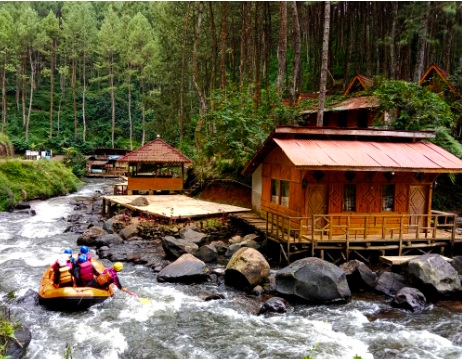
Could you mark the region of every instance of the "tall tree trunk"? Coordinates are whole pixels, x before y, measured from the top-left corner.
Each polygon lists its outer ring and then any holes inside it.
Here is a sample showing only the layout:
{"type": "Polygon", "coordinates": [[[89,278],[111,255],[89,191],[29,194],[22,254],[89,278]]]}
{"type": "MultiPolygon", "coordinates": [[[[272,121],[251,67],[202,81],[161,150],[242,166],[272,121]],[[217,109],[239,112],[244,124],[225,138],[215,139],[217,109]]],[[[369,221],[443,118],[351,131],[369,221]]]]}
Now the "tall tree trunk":
{"type": "Polygon", "coordinates": [[[220,89],[225,91],[226,87],[226,63],[227,43],[226,38],[227,40],[227,24],[226,20],[227,16],[227,2],[223,1],[221,4],[221,40],[220,63],[220,89]]]}
{"type": "Polygon", "coordinates": [[[7,111],[6,106],[6,58],[2,68],[2,124],[1,131],[3,132],[5,128],[6,124],[6,115],[7,111]]]}
{"type": "Polygon", "coordinates": [[[184,83],[186,67],[186,52],[187,36],[187,32],[189,25],[189,17],[191,5],[191,2],[188,2],[187,10],[185,19],[183,36],[182,57],[182,62],[180,80],[180,92],[179,97],[180,105],[179,112],[180,110],[179,119],[180,143],[183,142],[185,127],[184,92],[184,83]]]}
{"type": "Polygon", "coordinates": [[[280,1],[280,29],[279,34],[278,57],[278,66],[277,87],[277,91],[281,96],[283,92],[283,86],[285,77],[286,69],[286,64],[287,42],[287,6],[285,1],[280,1]]]}
{"type": "Polygon", "coordinates": [[[86,83],[86,56],[84,51],[83,58],[83,65],[82,74],[83,78],[82,103],[82,116],[83,132],[82,137],[83,135],[83,141],[85,144],[86,138],[86,129],[87,131],[86,124],[86,94],[87,90],[86,83]]]}
{"type": "Polygon", "coordinates": [[[247,37],[248,33],[247,28],[248,24],[247,23],[248,20],[249,6],[248,2],[244,1],[242,4],[242,12],[241,16],[242,22],[240,38],[240,62],[239,69],[240,87],[241,90],[244,86],[246,75],[247,51],[247,37]]]}
{"type": "MultiPolygon", "coordinates": [[[[142,138],[141,143],[143,147],[145,143],[146,132],[145,125],[145,106],[143,102],[141,115],[142,119],[142,138]]],[[[144,98],[145,90],[145,86],[144,77],[141,81],[141,91],[144,98]]],[[[142,70],[141,72],[143,73],[144,71],[142,70]]]]}
{"type": "Polygon", "coordinates": [[[330,1],[325,1],[324,14],[324,23],[322,49],[322,56],[321,75],[320,84],[319,105],[317,117],[317,126],[322,128],[323,122],[323,116],[325,103],[326,93],[326,89],[328,66],[329,43],[330,25],[330,1]]]}
{"type": "Polygon", "coordinates": [[[29,100],[29,104],[26,122],[25,139],[28,140],[31,113],[32,109],[33,96],[35,83],[35,73],[36,71],[35,66],[35,62],[33,61],[32,50],[33,49],[29,49],[29,57],[31,73],[30,76],[30,89],[29,100]]]}
{"type": "Polygon", "coordinates": [[[265,84],[266,102],[267,106],[270,106],[270,94],[269,96],[270,91],[268,90],[270,85],[270,69],[271,47],[271,22],[272,24],[271,17],[271,13],[270,6],[269,2],[264,2],[265,12],[265,19],[264,34],[265,34],[264,38],[264,42],[265,66],[265,84]]]}
{"type": "Polygon", "coordinates": [[[55,66],[56,50],[55,52],[56,46],[56,40],[53,40],[52,45],[50,61],[50,98],[49,117],[50,125],[49,136],[50,140],[53,136],[53,118],[54,96],[54,78],[55,66]]]}
{"type": "Polygon", "coordinates": [[[113,67],[114,61],[113,57],[111,54],[110,65],[110,72],[109,76],[111,93],[111,117],[112,121],[111,122],[112,126],[111,131],[111,140],[112,148],[115,148],[115,99],[114,78],[114,71],[113,67]]]}
{"type": "Polygon", "coordinates": [[[77,112],[76,95],[76,62],[74,57],[72,60],[72,78],[71,82],[72,84],[73,102],[74,122],[74,139],[76,140],[78,136],[77,112]]]}
{"type": "Polygon", "coordinates": [[[296,103],[296,97],[298,92],[299,78],[300,71],[301,53],[301,39],[300,26],[297,5],[297,1],[292,1],[292,9],[293,25],[294,47],[294,60],[292,81],[291,92],[292,103],[296,103]]]}
{"type": "Polygon", "coordinates": [[[255,50],[255,78],[254,82],[255,86],[255,94],[254,99],[255,105],[258,109],[261,105],[261,80],[262,76],[261,72],[262,52],[262,47],[261,40],[263,36],[260,32],[261,30],[260,17],[261,19],[260,12],[260,8],[261,4],[257,1],[255,5],[256,6],[254,18],[255,26],[254,36],[255,50]]]}
{"type": "MultiPolygon", "coordinates": [[[[133,126],[132,122],[131,105],[132,100],[131,99],[131,80],[129,77],[128,86],[128,109],[129,129],[129,136],[130,146],[130,150],[133,150],[133,126]]],[[[130,67],[129,70],[130,72],[130,67]]]]}
{"type": "Polygon", "coordinates": [[[424,70],[425,52],[426,48],[427,36],[427,31],[428,23],[430,15],[431,2],[426,2],[422,4],[425,8],[421,16],[419,29],[418,34],[417,59],[413,78],[415,83],[419,82],[424,70]]]}
{"type": "Polygon", "coordinates": [[[193,48],[192,61],[192,75],[193,83],[195,87],[198,94],[200,105],[199,118],[195,128],[196,146],[198,153],[202,153],[202,133],[201,133],[204,122],[207,109],[206,100],[202,90],[199,84],[198,54],[199,41],[204,5],[202,1],[200,1],[199,6],[197,18],[197,22],[195,27],[194,36],[193,48]]]}
{"type": "Polygon", "coordinates": [[[395,46],[396,31],[398,18],[398,1],[392,1],[392,20],[391,18],[392,23],[391,27],[389,43],[390,54],[390,58],[389,62],[390,66],[390,79],[396,79],[397,77],[399,62],[396,56],[397,52],[395,46]]]}
{"type": "Polygon", "coordinates": [[[26,125],[26,91],[25,87],[26,77],[26,54],[23,54],[22,60],[21,73],[21,87],[22,91],[21,96],[21,105],[22,111],[23,125],[24,129],[26,125]]]}

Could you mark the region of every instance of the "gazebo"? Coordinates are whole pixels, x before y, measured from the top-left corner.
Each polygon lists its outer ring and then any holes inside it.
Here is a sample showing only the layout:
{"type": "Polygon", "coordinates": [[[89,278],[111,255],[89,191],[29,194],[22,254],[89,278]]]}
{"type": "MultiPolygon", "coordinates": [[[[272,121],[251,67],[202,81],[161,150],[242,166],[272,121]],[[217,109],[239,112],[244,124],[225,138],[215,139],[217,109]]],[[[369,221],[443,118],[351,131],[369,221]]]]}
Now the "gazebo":
{"type": "Polygon", "coordinates": [[[118,159],[118,162],[128,162],[128,180],[126,186],[126,190],[123,194],[133,195],[140,194],[147,194],[152,195],[157,193],[162,194],[174,192],[181,192],[183,189],[183,184],[185,173],[185,168],[192,164],[192,160],[187,157],[179,151],[168,144],[158,136],[157,138],[144,146],[118,159]]]}

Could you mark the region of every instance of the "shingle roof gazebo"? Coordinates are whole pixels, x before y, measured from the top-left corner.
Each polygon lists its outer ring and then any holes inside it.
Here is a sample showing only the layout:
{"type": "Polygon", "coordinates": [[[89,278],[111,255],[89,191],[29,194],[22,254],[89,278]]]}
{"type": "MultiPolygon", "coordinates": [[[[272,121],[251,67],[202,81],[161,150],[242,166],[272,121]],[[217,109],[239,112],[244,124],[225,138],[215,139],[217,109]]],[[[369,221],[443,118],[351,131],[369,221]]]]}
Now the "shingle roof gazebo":
{"type": "Polygon", "coordinates": [[[187,157],[179,151],[168,144],[158,136],[157,138],[144,146],[118,159],[118,162],[128,162],[128,181],[126,194],[130,195],[135,194],[155,194],[155,192],[160,192],[165,194],[166,191],[171,192],[182,191],[185,172],[185,168],[192,164],[192,160],[187,157]]]}

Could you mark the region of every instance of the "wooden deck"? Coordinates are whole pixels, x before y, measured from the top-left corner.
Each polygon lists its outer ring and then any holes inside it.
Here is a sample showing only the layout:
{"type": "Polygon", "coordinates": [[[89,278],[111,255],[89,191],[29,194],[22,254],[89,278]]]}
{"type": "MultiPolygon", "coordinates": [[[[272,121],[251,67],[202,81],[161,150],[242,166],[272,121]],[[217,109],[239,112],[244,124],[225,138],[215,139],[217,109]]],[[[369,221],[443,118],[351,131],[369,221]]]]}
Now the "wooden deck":
{"type": "Polygon", "coordinates": [[[335,262],[348,261],[352,256],[368,262],[372,254],[377,254],[383,256],[387,254],[400,257],[408,255],[435,252],[452,256],[454,245],[462,242],[462,234],[456,227],[454,214],[437,212],[431,215],[406,215],[392,216],[384,214],[348,215],[314,215],[308,218],[289,217],[267,211],[265,219],[253,212],[232,214],[232,216],[240,219],[266,235],[266,239],[275,243],[280,247],[280,261],[290,263],[293,257],[308,256],[315,256],[335,262]],[[351,217],[365,217],[360,221],[352,221],[351,217]],[[311,224],[323,222],[323,225],[318,227],[311,224]],[[376,226],[366,227],[368,224],[381,223],[376,226]],[[339,226],[339,217],[345,218],[339,226]]]}
{"type": "Polygon", "coordinates": [[[120,196],[103,196],[103,214],[107,214],[111,215],[111,213],[117,205],[124,207],[131,210],[166,218],[175,219],[182,219],[215,216],[225,214],[250,211],[250,209],[230,205],[211,202],[196,199],[183,195],[124,195],[120,196]],[[150,203],[146,206],[135,206],[130,203],[138,197],[143,197],[150,203]]]}

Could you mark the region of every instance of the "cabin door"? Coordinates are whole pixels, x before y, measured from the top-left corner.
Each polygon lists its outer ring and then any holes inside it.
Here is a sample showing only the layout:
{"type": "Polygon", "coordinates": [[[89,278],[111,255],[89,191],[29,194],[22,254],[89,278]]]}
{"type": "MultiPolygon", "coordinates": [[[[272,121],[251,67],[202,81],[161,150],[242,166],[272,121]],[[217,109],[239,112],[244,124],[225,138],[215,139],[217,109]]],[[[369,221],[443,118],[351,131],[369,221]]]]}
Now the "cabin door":
{"type": "MultiPolygon", "coordinates": [[[[322,215],[327,213],[328,197],[326,184],[308,184],[307,189],[306,195],[307,201],[306,213],[308,217],[314,216],[314,229],[320,229],[324,227],[326,223],[325,218],[316,215],[322,215]]],[[[308,226],[310,227],[313,225],[312,223],[308,226]]]]}
{"type": "Polygon", "coordinates": [[[424,221],[424,216],[416,216],[418,215],[422,215],[427,213],[427,192],[428,187],[424,185],[416,185],[410,186],[409,205],[409,213],[411,214],[410,223],[411,225],[410,232],[416,232],[418,228],[426,226],[426,221],[424,221]]]}

